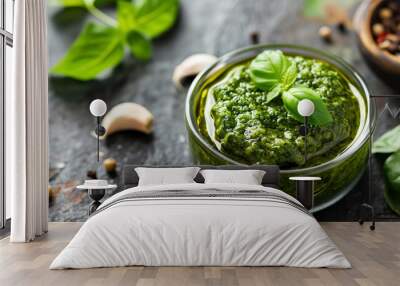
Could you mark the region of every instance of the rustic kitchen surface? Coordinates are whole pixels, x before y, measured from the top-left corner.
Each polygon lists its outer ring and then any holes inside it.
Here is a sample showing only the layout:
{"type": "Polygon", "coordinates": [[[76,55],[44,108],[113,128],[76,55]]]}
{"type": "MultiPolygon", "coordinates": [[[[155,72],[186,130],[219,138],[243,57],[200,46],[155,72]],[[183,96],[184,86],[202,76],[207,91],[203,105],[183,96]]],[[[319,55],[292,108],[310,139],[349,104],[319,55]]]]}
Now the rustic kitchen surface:
{"type": "MultiPolygon", "coordinates": [[[[171,79],[175,67],[187,56],[197,53],[207,53],[219,56],[235,49],[249,45],[256,31],[261,43],[289,43],[320,48],[341,57],[356,68],[366,81],[374,96],[395,96],[400,90],[377,76],[367,64],[357,48],[356,38],[353,32],[333,24],[328,25],[328,30],[320,29],[324,22],[304,17],[302,1],[282,0],[252,0],[248,1],[228,0],[204,0],[200,1],[182,0],[177,21],[172,29],[153,41],[153,57],[149,62],[143,62],[128,58],[111,73],[100,80],[82,82],[66,78],[49,77],[50,145],[50,162],[51,168],[50,191],[51,195],[49,217],[51,221],[84,221],[87,217],[89,200],[86,192],[74,188],[85,179],[88,171],[97,171],[97,176],[118,184],[120,170],[124,164],[192,164],[184,121],[184,108],[187,89],[177,89],[171,79]],[[89,112],[89,103],[96,98],[104,99],[109,108],[123,102],[134,102],[142,105],[154,114],[154,131],[150,136],[139,132],[122,132],[111,136],[101,143],[102,159],[113,158],[118,162],[116,175],[108,175],[96,161],[96,140],[91,134],[96,122],[89,112]]],[[[54,65],[64,53],[80,32],[84,22],[90,18],[84,10],[48,7],[49,66],[54,65]]],[[[352,192],[335,205],[316,214],[319,220],[357,220],[360,202],[368,198],[368,180],[366,176],[352,192]]],[[[386,205],[383,198],[384,183],[381,169],[382,159],[374,157],[373,162],[376,166],[371,178],[373,184],[371,199],[379,219],[393,219],[397,217],[386,205]]],[[[386,116],[386,121],[379,120],[377,134],[398,124],[398,120],[386,116]]],[[[400,109],[400,102],[389,98],[385,102],[390,102],[394,110],[400,109]]]]}

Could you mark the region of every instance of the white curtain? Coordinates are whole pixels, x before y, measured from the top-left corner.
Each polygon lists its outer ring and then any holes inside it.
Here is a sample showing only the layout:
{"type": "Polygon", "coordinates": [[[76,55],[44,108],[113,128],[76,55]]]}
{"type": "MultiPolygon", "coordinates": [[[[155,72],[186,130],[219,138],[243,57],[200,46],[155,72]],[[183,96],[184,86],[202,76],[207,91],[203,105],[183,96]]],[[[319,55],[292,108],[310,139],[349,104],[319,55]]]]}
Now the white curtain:
{"type": "Polygon", "coordinates": [[[48,227],[48,104],[47,45],[46,0],[19,0],[15,2],[14,35],[14,48],[13,93],[6,100],[6,187],[11,189],[11,231],[10,242],[28,242],[47,231],[48,227]]]}

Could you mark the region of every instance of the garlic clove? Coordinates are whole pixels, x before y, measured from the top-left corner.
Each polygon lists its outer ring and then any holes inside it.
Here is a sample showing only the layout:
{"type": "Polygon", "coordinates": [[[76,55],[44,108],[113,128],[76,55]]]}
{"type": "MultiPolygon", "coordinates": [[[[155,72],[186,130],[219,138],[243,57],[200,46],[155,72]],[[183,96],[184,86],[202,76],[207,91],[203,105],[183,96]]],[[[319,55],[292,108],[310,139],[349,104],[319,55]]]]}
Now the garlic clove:
{"type": "Polygon", "coordinates": [[[183,82],[187,77],[195,76],[199,73],[205,68],[217,61],[217,57],[213,55],[207,54],[195,54],[188,57],[179,64],[175,69],[173,75],[173,82],[177,87],[182,88],[183,86],[183,82]]]}
{"type": "Polygon", "coordinates": [[[101,124],[105,127],[106,131],[105,135],[100,138],[103,139],[112,134],[120,131],[129,130],[133,130],[140,131],[144,133],[148,134],[152,132],[153,124],[153,115],[146,108],[141,105],[134,103],[128,103],[122,103],[115,106],[107,113],[103,119],[101,124]]]}

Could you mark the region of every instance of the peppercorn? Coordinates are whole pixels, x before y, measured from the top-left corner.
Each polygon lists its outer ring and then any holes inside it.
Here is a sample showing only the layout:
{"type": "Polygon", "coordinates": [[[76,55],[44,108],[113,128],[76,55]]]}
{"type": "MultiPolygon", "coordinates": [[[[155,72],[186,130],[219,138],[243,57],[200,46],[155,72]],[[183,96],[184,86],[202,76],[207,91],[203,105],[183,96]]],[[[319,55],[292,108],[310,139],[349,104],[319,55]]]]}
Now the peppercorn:
{"type": "Polygon", "coordinates": [[[342,33],[346,33],[347,31],[347,26],[345,22],[343,21],[339,21],[337,24],[337,26],[338,30],[342,33]]]}
{"type": "Polygon", "coordinates": [[[97,179],[97,175],[96,171],[90,170],[88,170],[87,173],[87,177],[91,179],[97,179]]]}
{"type": "Polygon", "coordinates": [[[107,173],[115,173],[117,165],[117,161],[116,160],[112,158],[109,158],[103,161],[104,170],[105,169],[107,173]]]}
{"type": "Polygon", "coordinates": [[[373,34],[376,36],[384,32],[384,26],[380,23],[375,23],[372,27],[373,34]]]}
{"type": "Polygon", "coordinates": [[[252,44],[258,44],[260,42],[259,39],[259,33],[256,31],[254,31],[250,33],[250,39],[252,44]]]}
{"type": "Polygon", "coordinates": [[[392,17],[393,15],[392,9],[391,11],[389,8],[383,8],[381,9],[379,14],[382,19],[388,19],[392,17]]]}
{"type": "Polygon", "coordinates": [[[330,27],[326,26],[321,26],[319,30],[319,34],[322,39],[327,42],[331,42],[332,40],[332,31],[330,27]]]}

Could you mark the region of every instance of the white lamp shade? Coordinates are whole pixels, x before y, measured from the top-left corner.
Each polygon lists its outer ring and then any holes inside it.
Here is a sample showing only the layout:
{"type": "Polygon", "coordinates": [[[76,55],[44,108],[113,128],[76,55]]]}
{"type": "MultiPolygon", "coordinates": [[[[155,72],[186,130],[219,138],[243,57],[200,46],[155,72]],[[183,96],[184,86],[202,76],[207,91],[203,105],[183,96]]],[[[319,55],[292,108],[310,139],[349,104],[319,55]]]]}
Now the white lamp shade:
{"type": "Polygon", "coordinates": [[[96,117],[100,117],[104,115],[105,114],[107,110],[107,106],[106,104],[103,100],[97,99],[95,100],[93,100],[90,105],[90,111],[92,115],[96,117]]]}
{"type": "Polygon", "coordinates": [[[310,116],[314,113],[315,109],[315,105],[314,104],[311,100],[307,99],[302,99],[298,104],[297,108],[300,115],[306,117],[310,116]]]}

